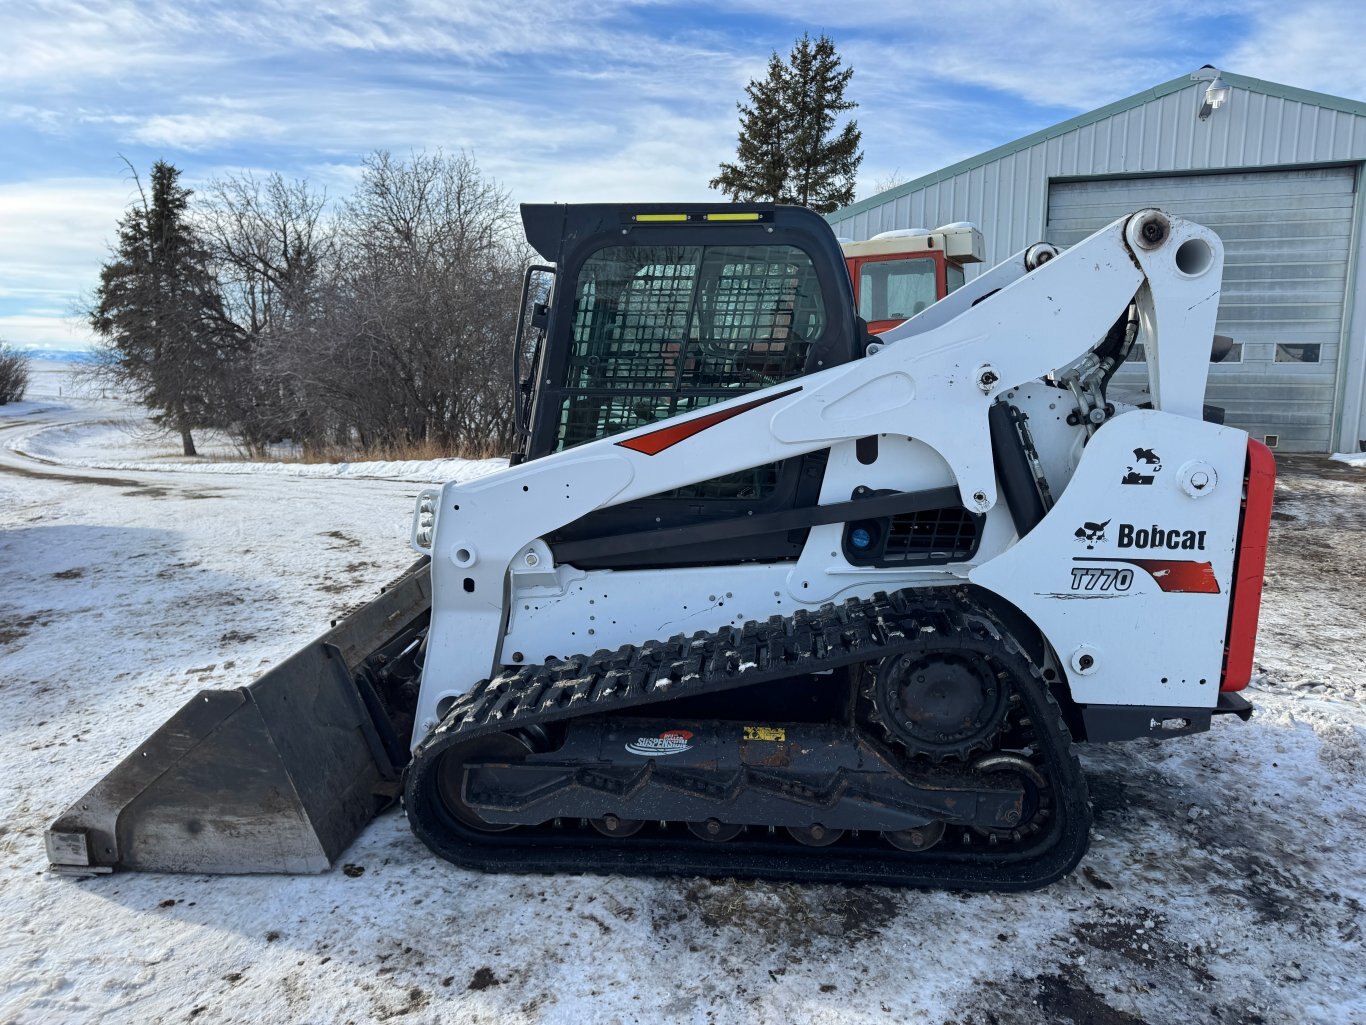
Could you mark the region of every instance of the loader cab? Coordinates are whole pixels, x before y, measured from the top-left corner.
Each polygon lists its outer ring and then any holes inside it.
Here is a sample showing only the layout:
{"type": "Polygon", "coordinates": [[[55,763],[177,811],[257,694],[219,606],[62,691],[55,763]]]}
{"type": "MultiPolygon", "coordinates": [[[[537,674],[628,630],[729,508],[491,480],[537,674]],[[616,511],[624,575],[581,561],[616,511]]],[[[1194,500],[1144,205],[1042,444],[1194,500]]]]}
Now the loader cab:
{"type": "MultiPolygon", "coordinates": [[[[806,208],[761,204],[522,205],[527,240],[552,267],[542,271],[540,308],[533,283],[525,307],[542,329],[540,340],[518,339],[519,461],[569,449],[852,360],[862,353],[869,337],[857,314],[841,249],[825,220],[806,208]]],[[[596,512],[561,530],[551,542],[602,536],[655,524],[680,525],[816,504],[826,453],[817,453],[703,481],[647,500],[596,512]]],[[[658,553],[653,566],[796,558],[805,536],[779,536],[743,540],[728,554],[712,545],[658,553]]],[[[626,565],[606,555],[575,561],[586,568],[626,565]]]]}
{"type": "Polygon", "coordinates": [[[963,285],[965,279],[964,265],[983,260],[983,236],[975,226],[966,222],[959,222],[930,231],[916,228],[883,232],[866,241],[842,241],[842,248],[851,280],[859,316],[867,322],[870,333],[879,334],[914,316],[963,285]]]}

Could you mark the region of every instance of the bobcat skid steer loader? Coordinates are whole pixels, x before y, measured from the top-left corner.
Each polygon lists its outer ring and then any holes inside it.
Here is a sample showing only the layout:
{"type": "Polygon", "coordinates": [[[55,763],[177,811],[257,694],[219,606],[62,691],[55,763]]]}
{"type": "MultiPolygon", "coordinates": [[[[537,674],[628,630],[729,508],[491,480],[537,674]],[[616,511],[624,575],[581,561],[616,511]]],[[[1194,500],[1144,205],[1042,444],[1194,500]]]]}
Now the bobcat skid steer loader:
{"type": "Polygon", "coordinates": [[[1209,230],[1150,209],[1122,218],[1064,253],[1036,244],[875,339],[856,316],[842,253],[828,225],[811,211],[777,205],[525,205],[527,239],[551,265],[530,268],[515,360],[519,450],[506,470],[420,495],[411,541],[424,560],[379,599],[247,688],[202,693],[50,827],[49,858],[59,870],[309,871],[327,868],[373,815],[400,794],[414,832],[439,856],[466,867],[521,872],[679,873],[995,889],[1038,887],[1066,874],[1084,854],[1091,814],[1073,743],[1179,736],[1207,729],[1214,714],[1250,715],[1239,691],[1250,677],[1274,478],[1271,454],[1242,431],[1206,421],[1203,400],[1220,291],[1222,244],[1209,230]],[[1148,390],[1122,396],[1111,380],[1136,342],[1147,346],[1148,390]]]}

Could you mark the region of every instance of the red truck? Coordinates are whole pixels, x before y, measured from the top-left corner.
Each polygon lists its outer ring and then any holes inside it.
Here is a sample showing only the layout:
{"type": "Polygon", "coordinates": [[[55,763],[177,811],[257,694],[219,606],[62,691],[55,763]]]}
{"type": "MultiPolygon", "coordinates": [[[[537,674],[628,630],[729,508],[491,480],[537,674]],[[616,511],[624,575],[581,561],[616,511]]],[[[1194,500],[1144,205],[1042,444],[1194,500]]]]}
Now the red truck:
{"type": "Polygon", "coordinates": [[[983,236],[976,226],[967,222],[958,222],[932,230],[913,228],[883,232],[866,241],[840,240],[853,286],[859,315],[866,321],[871,332],[880,333],[910,318],[964,284],[964,264],[981,262],[983,258],[983,236]]]}

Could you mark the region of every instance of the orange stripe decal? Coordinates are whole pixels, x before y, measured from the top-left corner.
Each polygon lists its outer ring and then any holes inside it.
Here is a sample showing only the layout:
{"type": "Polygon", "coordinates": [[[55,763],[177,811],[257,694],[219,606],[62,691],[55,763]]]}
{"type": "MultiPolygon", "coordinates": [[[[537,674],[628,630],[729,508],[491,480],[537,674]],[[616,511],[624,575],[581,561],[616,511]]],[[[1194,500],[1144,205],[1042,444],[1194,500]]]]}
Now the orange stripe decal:
{"type": "Polygon", "coordinates": [[[774,395],[761,398],[739,406],[706,414],[686,421],[661,428],[655,431],[615,443],[619,446],[651,456],[655,455],[709,428],[750,410],[800,391],[800,385],[774,395]]]}
{"type": "Polygon", "coordinates": [[[1118,561],[1128,562],[1145,570],[1153,577],[1162,591],[1169,593],[1196,593],[1219,594],[1220,590],[1211,563],[1179,560],[1123,559],[1118,561]]]}

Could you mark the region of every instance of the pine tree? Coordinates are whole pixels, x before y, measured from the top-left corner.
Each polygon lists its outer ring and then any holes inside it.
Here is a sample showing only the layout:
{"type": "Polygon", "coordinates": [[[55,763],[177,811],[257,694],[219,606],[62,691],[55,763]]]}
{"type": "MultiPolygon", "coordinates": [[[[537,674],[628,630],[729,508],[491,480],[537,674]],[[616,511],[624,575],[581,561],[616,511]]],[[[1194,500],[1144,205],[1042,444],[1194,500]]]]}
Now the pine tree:
{"type": "Polygon", "coordinates": [[[733,200],[745,202],[762,201],[778,201],[784,190],[787,176],[786,133],[788,126],[783,112],[786,68],[775,50],[770,59],[767,78],[753,81],[745,88],[751,105],[737,104],[741,119],[737,151],[738,164],[722,163],[718,176],[710,181],[710,187],[728,194],[733,200]]]}
{"type": "Polygon", "coordinates": [[[724,163],[710,185],[739,201],[762,200],[801,204],[825,214],[853,201],[855,175],[863,157],[859,149],[861,134],[855,121],[848,121],[837,134],[833,134],[838,115],[858,106],[843,96],[854,69],[843,69],[832,40],[824,35],[814,42],[806,35],[796,42],[786,63],[774,51],[764,80],[752,80],[746,89],[750,104],[737,104],[741,117],[736,163],[724,163]]]}
{"type": "Polygon", "coordinates": [[[192,430],[220,424],[238,338],[224,313],[222,300],[208,266],[208,255],[188,220],[190,190],[179,184],[180,170],[160,160],[151,168],[150,199],[140,186],[141,200],[122,217],[112,260],[103,266],[89,318],[93,329],[109,344],[101,355],[102,371],[117,384],[132,390],[147,408],[158,411],[152,419],[180,435],[185,455],[196,455],[192,430]]]}
{"type": "Polygon", "coordinates": [[[855,176],[862,159],[859,148],[861,134],[856,121],[848,121],[837,135],[832,135],[837,116],[856,107],[856,102],[844,98],[845,89],[853,73],[853,68],[842,69],[831,38],[823,35],[813,44],[805,34],[792,50],[785,105],[793,127],[789,145],[788,201],[811,207],[822,213],[828,213],[852,202],[854,198],[855,176]]]}

